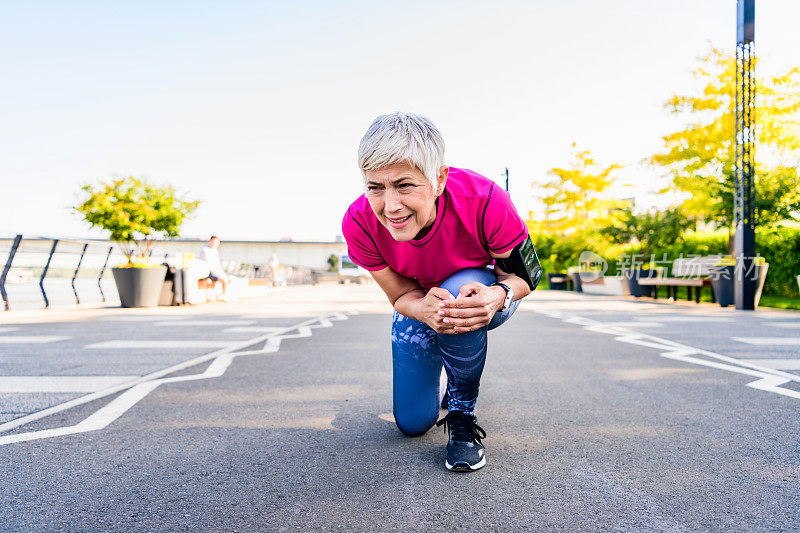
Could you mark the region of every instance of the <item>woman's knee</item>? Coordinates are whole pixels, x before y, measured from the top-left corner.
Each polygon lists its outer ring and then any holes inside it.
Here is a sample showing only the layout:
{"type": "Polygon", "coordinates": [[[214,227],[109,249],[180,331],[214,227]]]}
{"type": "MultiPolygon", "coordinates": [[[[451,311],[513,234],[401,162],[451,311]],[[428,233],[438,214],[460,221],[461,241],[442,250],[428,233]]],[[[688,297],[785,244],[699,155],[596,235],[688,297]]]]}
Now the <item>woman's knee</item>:
{"type": "Polygon", "coordinates": [[[420,436],[427,432],[434,425],[438,419],[439,405],[434,405],[432,409],[422,405],[410,406],[396,406],[394,408],[394,414],[395,422],[399,430],[404,434],[408,436],[420,436]]]}
{"type": "Polygon", "coordinates": [[[488,286],[496,282],[497,278],[492,268],[486,267],[481,268],[468,268],[457,271],[441,284],[441,287],[449,291],[454,297],[458,297],[461,287],[469,283],[478,282],[488,286]]]}
{"type": "Polygon", "coordinates": [[[395,390],[394,401],[394,420],[399,430],[413,438],[423,434],[431,428],[439,418],[439,394],[438,387],[425,388],[429,390],[417,390],[408,395],[397,394],[395,390]]]}

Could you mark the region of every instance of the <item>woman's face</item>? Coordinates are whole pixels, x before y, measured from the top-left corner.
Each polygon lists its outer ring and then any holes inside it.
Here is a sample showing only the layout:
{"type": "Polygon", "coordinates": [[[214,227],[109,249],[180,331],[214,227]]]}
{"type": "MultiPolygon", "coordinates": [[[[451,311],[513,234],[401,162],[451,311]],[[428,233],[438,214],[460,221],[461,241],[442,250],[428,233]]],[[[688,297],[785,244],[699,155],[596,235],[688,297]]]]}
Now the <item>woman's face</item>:
{"type": "MultiPolygon", "coordinates": [[[[366,171],[366,196],[374,213],[378,219],[390,232],[393,238],[398,241],[407,241],[424,236],[436,220],[436,195],[430,182],[421,171],[405,163],[398,163],[380,170],[366,171]]],[[[443,166],[438,177],[438,190],[443,191],[449,167],[443,166]]]]}

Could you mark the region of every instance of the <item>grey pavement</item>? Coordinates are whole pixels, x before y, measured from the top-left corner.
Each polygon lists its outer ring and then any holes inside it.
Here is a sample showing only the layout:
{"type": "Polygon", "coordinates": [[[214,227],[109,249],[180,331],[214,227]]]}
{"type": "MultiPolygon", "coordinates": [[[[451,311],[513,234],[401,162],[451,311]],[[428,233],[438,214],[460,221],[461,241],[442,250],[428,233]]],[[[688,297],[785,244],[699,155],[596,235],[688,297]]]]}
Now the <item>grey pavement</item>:
{"type": "Polygon", "coordinates": [[[13,389],[2,377],[29,376],[28,390],[0,393],[0,531],[179,531],[384,530],[723,531],[800,531],[800,446],[798,442],[800,394],[800,313],[762,310],[750,314],[712,306],[537,291],[504,326],[492,332],[478,409],[479,422],[487,431],[487,467],[472,474],[454,474],[443,469],[445,435],[436,429],[419,438],[402,437],[391,420],[390,309],[375,286],[328,286],[283,289],[263,298],[234,303],[144,311],[108,309],[6,315],[0,318],[0,339],[47,337],[61,340],[17,343],[0,341],[0,385],[13,389]],[[194,341],[193,347],[143,347],[135,341],[194,341]],[[116,388],[100,378],[123,380],[116,388]],[[28,423],[9,428],[23,417],[33,418],[28,423]]]}

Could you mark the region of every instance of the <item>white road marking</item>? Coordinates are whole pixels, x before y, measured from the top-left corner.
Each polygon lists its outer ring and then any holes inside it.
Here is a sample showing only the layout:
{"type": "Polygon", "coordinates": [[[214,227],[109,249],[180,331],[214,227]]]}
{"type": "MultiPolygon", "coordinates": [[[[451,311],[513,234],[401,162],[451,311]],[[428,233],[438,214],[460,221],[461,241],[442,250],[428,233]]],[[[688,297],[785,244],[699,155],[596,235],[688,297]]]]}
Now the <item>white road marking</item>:
{"type": "Polygon", "coordinates": [[[186,320],[178,322],[177,324],[171,321],[153,323],[153,326],[160,327],[174,327],[197,326],[207,326],[211,327],[228,326],[244,326],[255,323],[255,320],[186,320]]]}
{"type": "MultiPolygon", "coordinates": [[[[656,319],[660,322],[690,322],[694,323],[713,322],[732,322],[732,318],[720,317],[714,317],[698,315],[693,316],[656,316],[656,319]]],[[[632,317],[636,320],[641,320],[648,321],[653,319],[653,316],[645,316],[643,317],[632,317]]]]}
{"type": "Polygon", "coordinates": [[[140,376],[0,376],[0,393],[29,393],[42,392],[51,393],[74,392],[94,392],[137,379],[140,376]]]}
{"type": "Polygon", "coordinates": [[[639,321],[633,320],[635,321],[625,321],[604,323],[609,327],[642,327],[646,328],[650,327],[657,328],[664,327],[664,324],[653,322],[639,321]]]}
{"type": "Polygon", "coordinates": [[[284,329],[281,327],[253,326],[245,326],[243,327],[230,327],[223,330],[223,332],[228,333],[268,333],[284,329]]]}
{"type": "Polygon", "coordinates": [[[753,345],[800,345],[800,337],[732,337],[732,340],[753,345]]]}
{"type": "Polygon", "coordinates": [[[47,343],[56,342],[70,339],[70,337],[64,336],[50,336],[46,335],[36,336],[19,336],[13,335],[11,336],[0,336],[0,344],[24,344],[47,343]]]}
{"type": "Polygon", "coordinates": [[[19,330],[15,327],[0,327],[0,333],[6,333],[19,330]]]}
{"type": "Polygon", "coordinates": [[[277,352],[283,339],[311,336],[311,328],[319,328],[332,327],[332,320],[347,320],[346,314],[339,313],[308,320],[294,326],[283,328],[284,335],[280,335],[276,332],[233,344],[227,348],[189,360],[122,385],[118,385],[44,410],[0,425],[0,432],[4,432],[73,407],[87,403],[127,389],[128,390],[76,425],[44,430],[26,432],[0,437],[0,446],[8,444],[74,434],[102,429],[118,418],[161,384],[213,378],[222,376],[234,358],[243,355],[262,355],[277,352]],[[212,362],[203,373],[167,378],[163,376],[211,360],[212,362]],[[236,350],[265,341],[264,349],[236,352],[236,350]],[[296,334],[289,334],[294,330],[298,330],[296,334]]]}
{"type": "Polygon", "coordinates": [[[99,320],[106,321],[133,322],[156,321],[163,321],[167,320],[172,321],[182,321],[187,320],[191,317],[183,316],[176,316],[172,317],[161,314],[155,314],[151,315],[140,315],[118,316],[101,317],[99,320]]]}
{"type": "Polygon", "coordinates": [[[742,361],[768,368],[782,370],[800,370],[800,359],[743,359],[742,361]]]}
{"type": "Polygon", "coordinates": [[[800,329],[800,322],[766,322],[762,324],[769,326],[774,327],[792,329],[800,329]]]}
{"type": "Polygon", "coordinates": [[[223,348],[231,344],[231,341],[208,340],[113,340],[87,345],[83,347],[86,349],[186,349],[209,348],[223,348]]]}
{"type": "Polygon", "coordinates": [[[738,359],[653,336],[648,334],[638,333],[618,327],[608,327],[605,323],[583,317],[556,312],[537,310],[540,314],[559,319],[567,323],[579,325],[590,331],[614,335],[617,341],[658,349],[667,350],[661,353],[662,357],[760,378],[756,381],[745,384],[749,387],[790,397],[800,399],[800,392],[780,387],[792,381],[800,382],[800,376],[774,369],[742,359],[738,359]]]}

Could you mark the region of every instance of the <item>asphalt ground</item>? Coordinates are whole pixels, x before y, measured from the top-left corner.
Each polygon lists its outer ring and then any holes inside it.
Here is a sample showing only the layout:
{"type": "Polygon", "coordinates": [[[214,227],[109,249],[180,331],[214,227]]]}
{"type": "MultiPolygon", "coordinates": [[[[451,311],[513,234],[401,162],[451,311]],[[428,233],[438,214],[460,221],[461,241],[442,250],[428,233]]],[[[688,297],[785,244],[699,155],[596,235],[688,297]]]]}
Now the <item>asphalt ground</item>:
{"type": "Polygon", "coordinates": [[[210,531],[351,530],[758,531],[800,531],[800,454],[798,417],[800,370],[790,369],[800,357],[800,313],[760,310],[751,314],[707,305],[631,300],[536,291],[507,324],[492,332],[478,409],[479,423],[486,429],[487,467],[475,473],[453,474],[443,467],[446,436],[436,429],[419,438],[402,437],[391,419],[390,309],[374,285],[307,287],[277,291],[266,298],[235,303],[147,311],[112,309],[45,314],[13,314],[0,323],[0,336],[65,337],[52,343],[0,343],[0,375],[72,378],[83,384],[91,376],[126,376],[121,389],[60,411],[65,402],[80,402],[89,392],[9,392],[1,394],[0,457],[0,531],[210,531]],[[131,340],[215,341],[216,348],[87,348],[98,343],[131,340]],[[252,321],[247,325],[155,325],[171,321],[217,322],[252,321]],[[7,426],[48,408],[56,412],[11,429],[7,426]],[[158,371],[200,359],[196,364],[158,375],[158,371]],[[263,327],[262,332],[225,330],[231,327],[263,327]]]}

